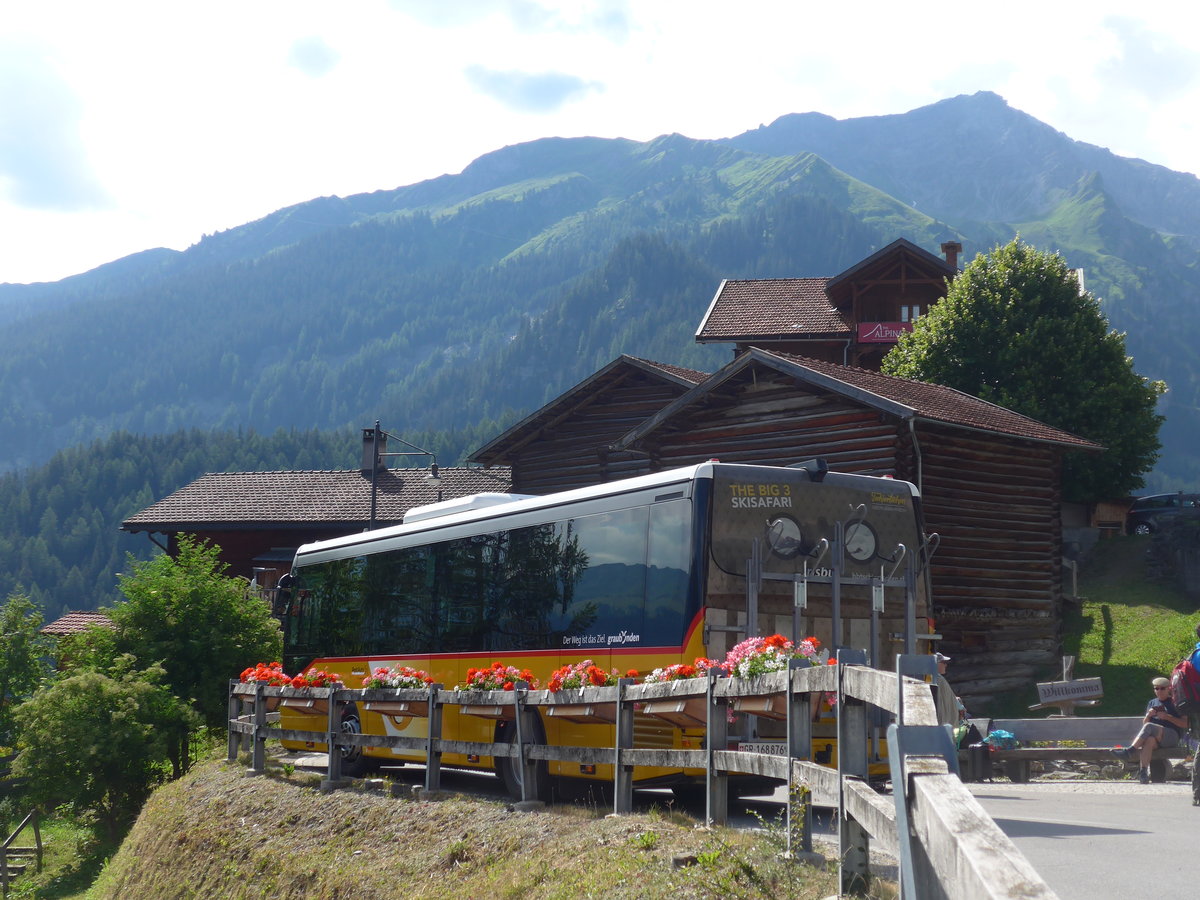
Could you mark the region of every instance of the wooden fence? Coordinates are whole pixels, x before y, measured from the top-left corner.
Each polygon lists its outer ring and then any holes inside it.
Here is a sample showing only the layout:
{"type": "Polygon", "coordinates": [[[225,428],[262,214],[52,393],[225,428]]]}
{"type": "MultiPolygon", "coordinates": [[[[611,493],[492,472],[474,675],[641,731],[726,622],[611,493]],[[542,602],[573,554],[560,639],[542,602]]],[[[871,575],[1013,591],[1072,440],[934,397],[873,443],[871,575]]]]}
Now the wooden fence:
{"type": "MultiPolygon", "coordinates": [[[[329,746],[327,786],[341,784],[340,747],[383,747],[420,752],[426,759],[426,790],[438,790],[443,753],[515,759],[529,786],[538,760],[561,760],[614,767],[614,812],[631,812],[634,766],[676,767],[704,772],[707,823],[725,824],[728,814],[728,778],[732,773],[765,776],[787,782],[789,798],[799,786],[808,790],[812,804],[838,810],[841,891],[858,894],[868,887],[870,842],[899,859],[903,898],[1026,898],[1048,900],[1056,896],[963,785],[957,774],[957,755],[948,729],[938,725],[930,686],[922,679],[934,673],[932,656],[900,656],[896,674],[869,668],[862,653],[840,651],[837,666],[808,667],[803,660],[789,670],[748,679],[715,676],[656,684],[621,682],[618,686],[557,693],[527,690],[480,692],[444,690],[437,684],[426,690],[291,689],[232,682],[230,692],[229,759],[234,761],[243,738],[252,740],[252,771],[264,772],[266,739],[321,742],[329,746]],[[403,704],[405,714],[423,714],[429,721],[425,738],[341,733],[340,706],[344,704],[403,704]],[[688,716],[707,727],[706,747],[699,749],[651,749],[634,746],[634,708],[663,718],[688,716]],[[786,756],[726,749],[729,711],[771,716],[786,721],[786,756]],[[539,714],[616,725],[612,747],[571,747],[532,743],[539,714]],[[466,714],[513,718],[518,740],[499,744],[442,739],[442,708],[456,705],[466,714]],[[832,768],[811,762],[812,704],[823,692],[837,695],[838,767],[832,768]],[[881,795],[868,784],[870,706],[889,712],[888,743],[893,796],[881,795]],[[273,696],[325,707],[322,731],[284,729],[268,724],[267,707],[273,696]],[[240,714],[246,701],[253,705],[250,715],[240,714]]],[[[787,831],[790,852],[794,833],[811,849],[811,806],[789,803],[787,831]]]]}

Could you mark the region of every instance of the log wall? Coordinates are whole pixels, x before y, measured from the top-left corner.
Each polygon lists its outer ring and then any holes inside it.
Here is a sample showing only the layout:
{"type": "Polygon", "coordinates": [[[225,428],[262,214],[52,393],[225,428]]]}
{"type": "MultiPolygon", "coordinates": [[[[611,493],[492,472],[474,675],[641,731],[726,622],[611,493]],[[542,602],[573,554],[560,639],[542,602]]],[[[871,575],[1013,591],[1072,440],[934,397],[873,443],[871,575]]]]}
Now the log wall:
{"type": "Polygon", "coordinates": [[[548,421],[539,428],[535,439],[524,443],[512,457],[513,492],[545,494],[636,476],[652,471],[647,455],[637,452],[609,452],[607,447],[681,395],[685,388],[632,369],[599,390],[587,401],[574,406],[559,419],[548,421]]]}

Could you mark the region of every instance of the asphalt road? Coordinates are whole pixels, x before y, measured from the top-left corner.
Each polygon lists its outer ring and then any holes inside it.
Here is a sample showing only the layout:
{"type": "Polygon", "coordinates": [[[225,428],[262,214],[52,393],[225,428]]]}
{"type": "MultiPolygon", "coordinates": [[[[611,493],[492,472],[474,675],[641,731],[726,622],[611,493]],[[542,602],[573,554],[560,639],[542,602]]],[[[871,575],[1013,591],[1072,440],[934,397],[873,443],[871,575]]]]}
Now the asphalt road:
{"type": "Polygon", "coordinates": [[[1180,783],[1141,785],[1137,783],[1089,781],[1059,782],[1044,781],[1018,785],[1002,782],[967,785],[976,798],[1062,900],[1136,900],[1164,896],[1194,896],[1200,883],[1200,853],[1196,850],[1200,823],[1200,807],[1192,806],[1190,784],[1180,783]]]}

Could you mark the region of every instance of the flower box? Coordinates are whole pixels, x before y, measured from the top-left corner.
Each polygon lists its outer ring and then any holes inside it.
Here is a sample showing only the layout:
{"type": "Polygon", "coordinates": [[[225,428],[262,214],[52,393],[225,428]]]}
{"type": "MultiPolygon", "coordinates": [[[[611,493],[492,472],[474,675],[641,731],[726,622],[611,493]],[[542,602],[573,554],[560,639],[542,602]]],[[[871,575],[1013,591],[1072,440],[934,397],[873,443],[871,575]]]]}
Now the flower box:
{"type": "Polygon", "coordinates": [[[498,705],[468,704],[460,707],[460,714],[496,720],[515,720],[516,706],[511,704],[498,705]]]}
{"type": "Polygon", "coordinates": [[[707,702],[705,697],[691,697],[689,698],[667,698],[645,701],[641,707],[641,712],[669,722],[679,728],[688,728],[707,727],[707,702]]]}
{"type": "Polygon", "coordinates": [[[775,694],[732,698],[732,708],[735,712],[755,715],[776,720],[787,720],[787,697],[783,694],[775,694]]]}
{"type": "MultiPolygon", "coordinates": [[[[266,711],[273,712],[279,708],[281,699],[279,696],[264,696],[263,699],[266,711]]],[[[241,701],[244,714],[252,714],[254,707],[254,697],[242,695],[241,701]]]]}
{"type": "Polygon", "coordinates": [[[394,717],[428,717],[428,703],[424,701],[409,702],[405,701],[367,701],[363,703],[364,710],[394,717]]]}
{"type": "Polygon", "coordinates": [[[599,702],[597,703],[581,703],[555,704],[544,707],[546,716],[570,722],[585,724],[616,724],[616,702],[599,702]]]}
{"type": "Polygon", "coordinates": [[[284,708],[304,714],[313,715],[328,715],[329,709],[328,700],[323,698],[300,698],[282,698],[280,705],[284,708]]]}

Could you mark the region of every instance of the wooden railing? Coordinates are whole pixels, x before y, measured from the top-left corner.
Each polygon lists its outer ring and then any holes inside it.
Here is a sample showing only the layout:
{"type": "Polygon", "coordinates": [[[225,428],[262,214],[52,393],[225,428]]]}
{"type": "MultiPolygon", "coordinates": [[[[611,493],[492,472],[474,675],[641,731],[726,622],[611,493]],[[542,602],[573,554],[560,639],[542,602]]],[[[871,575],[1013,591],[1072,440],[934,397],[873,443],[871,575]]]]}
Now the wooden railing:
{"type": "MultiPolygon", "coordinates": [[[[791,669],[750,679],[715,677],[651,684],[622,683],[581,692],[514,691],[476,692],[445,690],[438,684],[424,690],[291,689],[232,683],[230,693],[229,759],[234,761],[243,738],[251,738],[253,771],[264,772],[266,739],[322,742],[329,748],[326,786],[341,783],[341,747],[383,747],[418,752],[426,758],[426,790],[438,791],[443,753],[516,759],[530,786],[537,761],[556,760],[614,767],[614,812],[631,812],[634,766],[668,767],[703,771],[706,788],[705,821],[722,825],[728,818],[728,780],[731,774],[761,775],[786,782],[790,799],[795,788],[805,787],[813,805],[838,809],[841,890],[858,894],[868,888],[871,841],[900,860],[902,892],[905,898],[1055,898],[1054,894],[958,779],[956,752],[948,729],[937,725],[933,696],[922,676],[933,674],[932,656],[899,657],[896,674],[869,668],[862,653],[839,651],[839,666],[808,667],[802,660],[791,669]],[[423,713],[428,720],[427,737],[350,734],[340,732],[342,704],[406,703],[406,714],[423,713]],[[729,710],[756,714],[769,699],[786,724],[785,756],[726,749],[729,710]],[[634,708],[661,718],[688,716],[707,727],[706,747],[699,749],[640,748],[635,745],[634,708]],[[572,747],[534,743],[539,709],[542,715],[616,724],[612,747],[572,747]],[[465,714],[511,717],[518,732],[516,742],[496,744],[442,739],[442,708],[455,705],[465,714]],[[887,711],[896,722],[887,729],[893,798],[878,794],[868,783],[870,706],[887,711]],[[812,702],[825,692],[837,695],[837,769],[812,762],[812,702]],[[272,696],[326,706],[322,732],[269,727],[266,708],[272,696]],[[250,715],[240,715],[245,701],[253,705],[250,715]]],[[[796,833],[811,851],[811,805],[788,803],[788,850],[796,833]]]]}
{"type": "Polygon", "coordinates": [[[3,897],[8,897],[10,880],[23,872],[30,858],[35,858],[37,870],[41,872],[43,860],[43,847],[40,832],[40,822],[36,808],[29,813],[9,836],[0,845],[0,885],[3,897]],[[34,846],[15,846],[16,840],[27,827],[31,827],[34,837],[34,846]]]}

